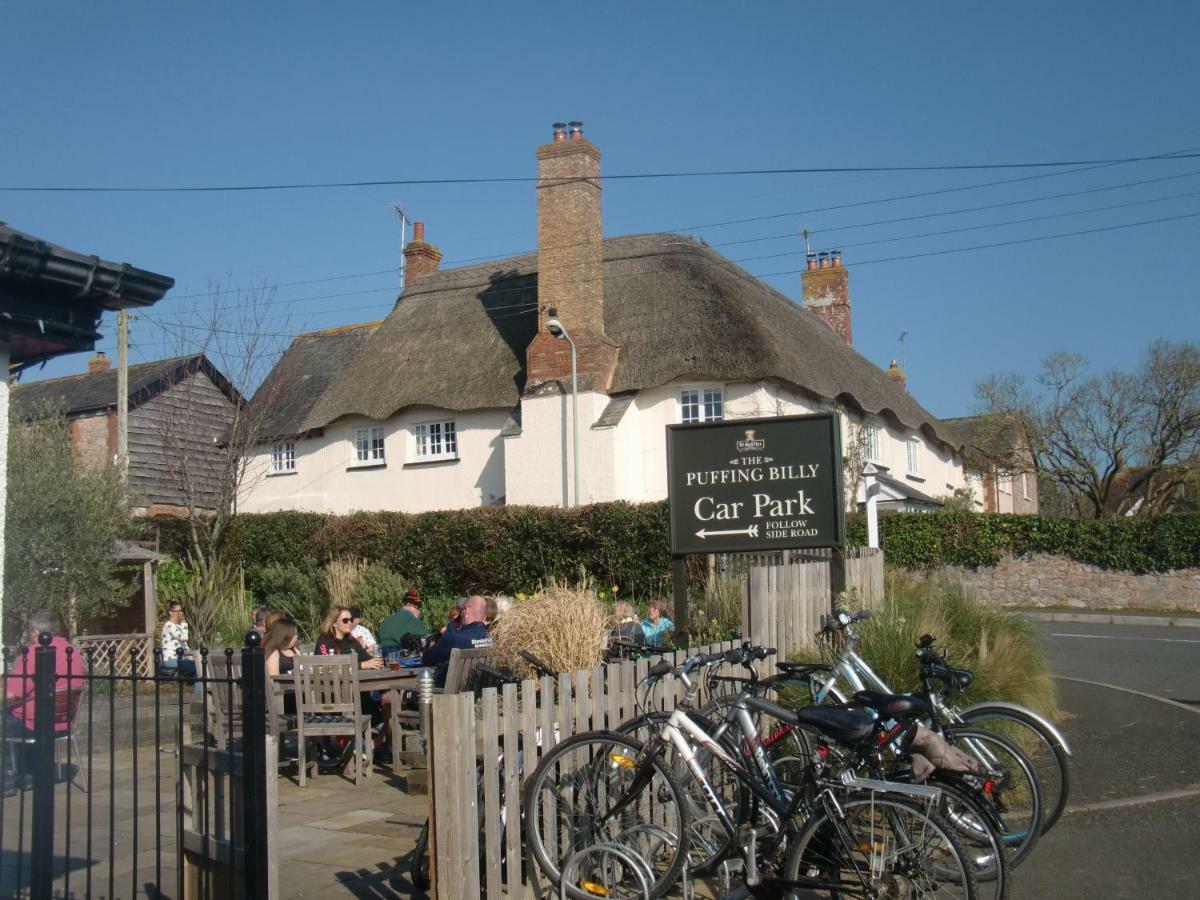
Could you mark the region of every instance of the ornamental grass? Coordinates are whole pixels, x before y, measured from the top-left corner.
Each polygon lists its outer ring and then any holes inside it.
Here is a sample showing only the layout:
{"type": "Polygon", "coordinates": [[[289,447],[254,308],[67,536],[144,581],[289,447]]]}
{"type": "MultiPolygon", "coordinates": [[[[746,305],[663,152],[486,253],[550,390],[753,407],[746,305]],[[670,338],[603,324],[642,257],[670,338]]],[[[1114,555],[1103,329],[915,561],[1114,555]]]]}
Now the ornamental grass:
{"type": "Polygon", "coordinates": [[[493,647],[499,664],[524,677],[533,677],[533,670],[518,654],[526,649],[556,672],[571,672],[601,665],[602,650],[608,632],[610,614],[590,584],[571,586],[555,581],[532,595],[514,603],[492,626],[493,647]]]}

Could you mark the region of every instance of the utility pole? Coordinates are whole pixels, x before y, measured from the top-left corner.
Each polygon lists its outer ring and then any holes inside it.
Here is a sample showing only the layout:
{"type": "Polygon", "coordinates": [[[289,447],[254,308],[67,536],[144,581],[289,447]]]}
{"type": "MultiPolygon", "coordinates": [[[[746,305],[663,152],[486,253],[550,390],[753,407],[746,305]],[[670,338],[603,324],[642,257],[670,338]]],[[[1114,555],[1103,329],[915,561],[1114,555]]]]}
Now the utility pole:
{"type": "Polygon", "coordinates": [[[128,312],[121,308],[118,313],[118,373],[117,382],[117,463],[122,480],[127,480],[128,468],[128,312]]]}

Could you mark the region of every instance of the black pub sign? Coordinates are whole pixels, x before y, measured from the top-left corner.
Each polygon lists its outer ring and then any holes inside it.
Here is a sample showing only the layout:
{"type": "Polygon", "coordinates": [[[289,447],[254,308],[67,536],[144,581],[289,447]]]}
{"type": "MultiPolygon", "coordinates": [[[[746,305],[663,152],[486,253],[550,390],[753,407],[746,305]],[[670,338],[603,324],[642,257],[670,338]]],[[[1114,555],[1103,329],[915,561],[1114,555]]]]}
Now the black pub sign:
{"type": "Polygon", "coordinates": [[[732,420],[726,422],[667,426],[668,482],[672,554],[676,556],[717,552],[760,552],[773,550],[841,546],[844,539],[844,513],[840,419],[836,413],[732,420]]]}

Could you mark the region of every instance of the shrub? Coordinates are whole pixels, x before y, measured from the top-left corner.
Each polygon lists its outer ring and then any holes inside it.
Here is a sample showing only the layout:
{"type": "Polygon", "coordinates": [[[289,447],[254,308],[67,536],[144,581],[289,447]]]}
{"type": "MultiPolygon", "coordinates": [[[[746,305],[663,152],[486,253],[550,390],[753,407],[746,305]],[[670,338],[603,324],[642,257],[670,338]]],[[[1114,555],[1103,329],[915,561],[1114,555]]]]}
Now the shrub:
{"type": "Polygon", "coordinates": [[[328,609],[328,602],[323,591],[321,574],[314,565],[301,566],[290,563],[271,563],[264,566],[247,569],[246,583],[259,602],[288,613],[297,623],[303,638],[307,642],[315,639],[322,620],[328,609]]]}
{"type": "Polygon", "coordinates": [[[915,653],[916,640],[925,633],[937,638],[937,648],[945,650],[952,665],[972,669],[976,676],[966,702],[998,698],[1019,703],[1051,716],[1057,713],[1057,696],[1055,686],[1032,623],[1014,614],[983,603],[969,594],[960,582],[950,579],[916,577],[895,571],[888,574],[886,600],[882,609],[873,611],[873,617],[859,625],[862,640],[858,648],[862,656],[895,691],[911,690],[919,687],[919,668],[915,653]]]}
{"type": "Polygon", "coordinates": [[[520,600],[493,624],[491,632],[498,661],[502,665],[528,676],[533,674],[531,669],[518,655],[521,650],[528,650],[555,671],[567,672],[600,666],[608,626],[609,612],[590,585],[571,587],[558,583],[552,584],[524,600],[520,600]]]}
{"type": "Polygon", "coordinates": [[[365,560],[351,556],[339,556],[329,561],[325,567],[325,585],[328,602],[332,606],[350,606],[357,586],[368,565],[365,560]]]}
{"type": "Polygon", "coordinates": [[[405,579],[385,567],[371,564],[363,569],[351,595],[349,604],[360,608],[363,619],[373,630],[377,630],[380,622],[398,610],[403,604],[408,584],[405,579]]]}

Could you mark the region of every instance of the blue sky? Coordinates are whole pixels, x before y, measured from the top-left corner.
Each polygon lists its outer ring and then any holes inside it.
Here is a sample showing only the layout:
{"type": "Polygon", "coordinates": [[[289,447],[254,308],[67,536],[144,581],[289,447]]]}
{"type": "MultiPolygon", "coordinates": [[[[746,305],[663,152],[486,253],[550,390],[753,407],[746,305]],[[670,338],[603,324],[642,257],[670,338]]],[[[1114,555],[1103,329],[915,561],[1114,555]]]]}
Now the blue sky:
{"type": "MultiPolygon", "coordinates": [[[[212,185],[534,175],[534,147],[549,139],[551,122],[579,117],[603,153],[603,173],[1108,159],[1200,150],[1197,3],[1036,3],[610,3],[494,3],[229,4],[55,3],[7,5],[0,49],[9,77],[0,154],[0,187],[212,185]]],[[[1103,366],[1129,367],[1153,338],[1199,339],[1200,217],[1012,246],[903,259],[918,254],[1200,213],[1200,158],[1066,170],[746,176],[609,182],[604,193],[605,235],[677,229],[703,238],[793,298],[800,297],[801,227],[813,228],[815,249],[841,248],[850,271],[856,349],[882,367],[901,357],[916,397],[937,416],[967,414],[975,381],[997,371],[1033,372],[1046,352],[1081,351],[1103,366]],[[1047,177],[884,204],[885,198],[1031,176],[1047,177]],[[1037,202],[942,215],[1017,200],[1037,202]],[[733,226],[712,223],[779,215],[733,226]]],[[[443,264],[533,249],[536,242],[534,189],[522,183],[240,193],[0,193],[0,219],[49,241],[175,276],[175,290],[133,324],[134,363],[187,351],[215,283],[238,289],[276,285],[267,330],[279,336],[384,317],[395,299],[400,229],[391,204],[401,203],[446,255],[443,264]]],[[[25,376],[34,379],[82,371],[86,358],[74,355],[25,376]]],[[[115,356],[114,321],[105,320],[102,347],[115,356]]]]}

